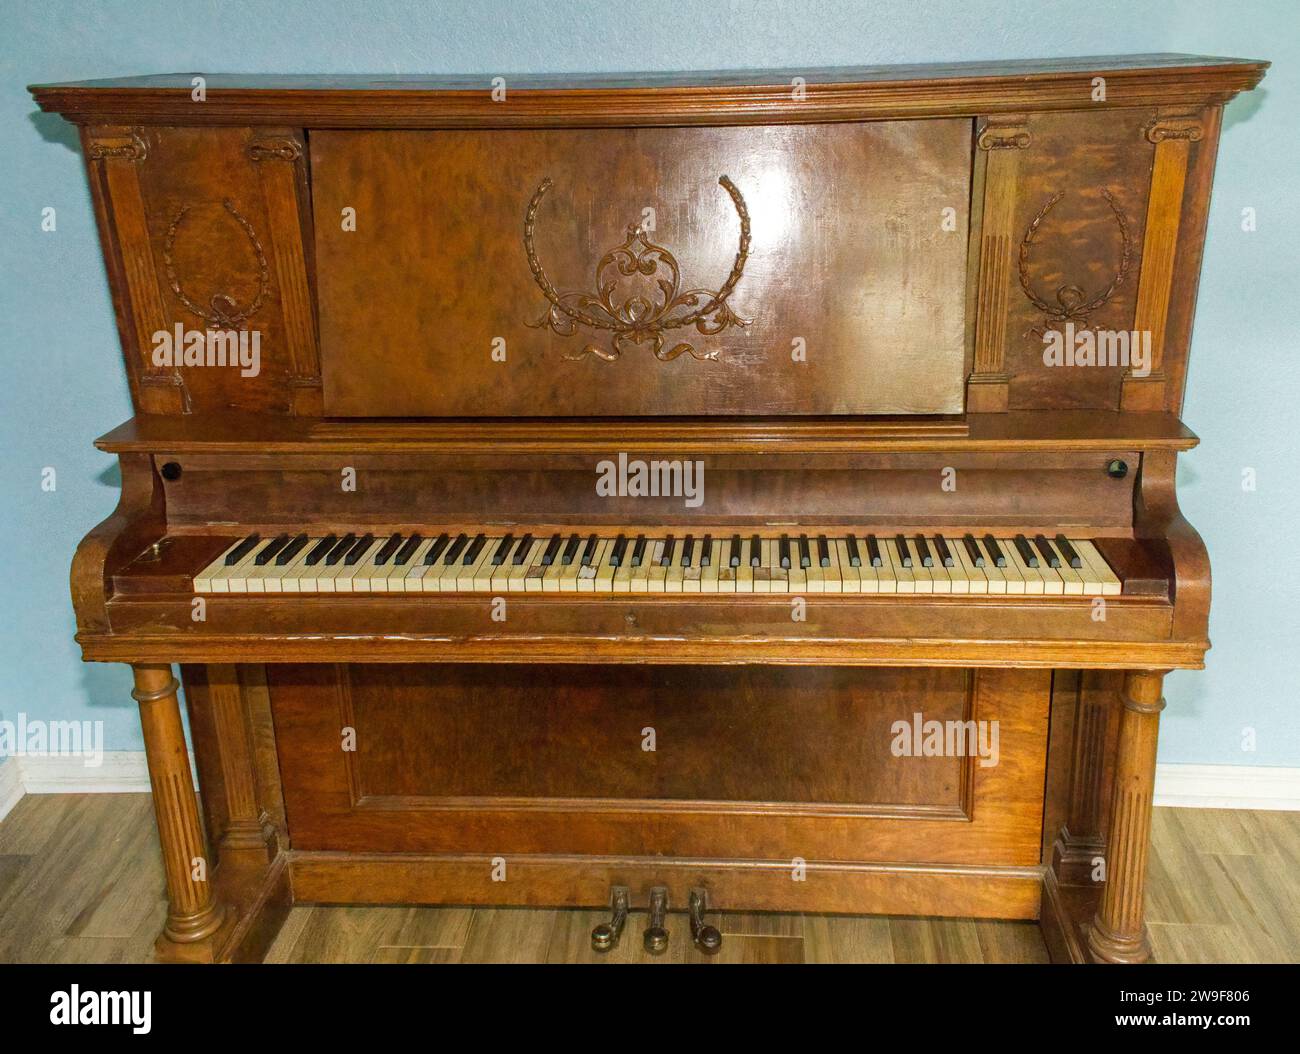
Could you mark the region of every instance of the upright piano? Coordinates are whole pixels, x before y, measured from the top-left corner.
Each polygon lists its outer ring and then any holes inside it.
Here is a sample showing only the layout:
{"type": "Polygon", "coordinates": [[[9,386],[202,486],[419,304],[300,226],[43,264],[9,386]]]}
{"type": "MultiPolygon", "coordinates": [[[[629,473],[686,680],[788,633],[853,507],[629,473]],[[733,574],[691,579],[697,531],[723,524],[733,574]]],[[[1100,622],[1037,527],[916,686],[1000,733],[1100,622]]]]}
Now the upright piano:
{"type": "Polygon", "coordinates": [[[1222,107],[1261,80],[1267,62],[1178,54],[1038,62],[621,76],[346,77],[170,75],[35,86],[36,102],[78,125],[135,415],[96,443],[121,461],[121,504],[77,548],[70,579],[83,658],[133,666],[170,903],[157,954],[168,961],[260,960],[293,903],[515,905],[611,909],[592,946],[610,949],[635,917],[651,952],[678,940],[716,951],[728,910],[1037,919],[1053,960],[1139,962],[1151,957],[1142,907],[1163,674],[1204,665],[1210,592],[1208,554],[1175,500],[1176,457],[1198,442],[1180,418],[1222,107]],[[202,804],[182,728],[184,696],[202,804]]]}

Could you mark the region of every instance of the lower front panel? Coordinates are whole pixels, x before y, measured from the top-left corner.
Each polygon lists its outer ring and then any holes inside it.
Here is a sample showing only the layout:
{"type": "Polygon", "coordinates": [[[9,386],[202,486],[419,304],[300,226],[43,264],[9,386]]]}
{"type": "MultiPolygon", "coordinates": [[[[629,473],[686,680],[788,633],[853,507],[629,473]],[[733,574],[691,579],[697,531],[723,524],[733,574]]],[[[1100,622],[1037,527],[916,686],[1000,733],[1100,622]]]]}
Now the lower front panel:
{"type": "Polygon", "coordinates": [[[610,884],[712,884],[722,907],[1028,916],[1036,913],[1050,683],[1048,671],[744,666],[297,665],[267,668],[298,898],[335,901],[602,904],[610,884]]]}

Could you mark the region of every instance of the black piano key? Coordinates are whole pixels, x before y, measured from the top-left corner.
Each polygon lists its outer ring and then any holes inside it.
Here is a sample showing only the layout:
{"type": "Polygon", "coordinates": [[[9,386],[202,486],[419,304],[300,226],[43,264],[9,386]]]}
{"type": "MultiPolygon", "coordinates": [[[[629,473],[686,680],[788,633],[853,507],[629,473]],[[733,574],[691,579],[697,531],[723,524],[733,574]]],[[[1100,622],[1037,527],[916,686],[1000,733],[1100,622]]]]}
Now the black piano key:
{"type": "Polygon", "coordinates": [[[315,566],[324,558],[337,542],[337,535],[330,534],[319,541],[307,555],[304,561],[305,566],[315,566]]]}
{"type": "Polygon", "coordinates": [[[467,567],[473,567],[479,558],[487,541],[486,534],[479,532],[474,538],[466,550],[462,560],[462,566],[467,567]]]}
{"type": "Polygon", "coordinates": [[[330,534],[319,541],[311,550],[304,559],[304,566],[315,566],[323,559],[334,546],[337,541],[337,535],[330,534]]]}
{"type": "Polygon", "coordinates": [[[1056,544],[1061,553],[1071,568],[1077,569],[1082,567],[1082,559],[1067,538],[1062,534],[1058,533],[1055,538],[1056,544]]]}
{"type": "Polygon", "coordinates": [[[819,566],[825,568],[831,566],[830,552],[828,538],[824,535],[817,536],[818,556],[818,562],[819,566]]]}
{"type": "Polygon", "coordinates": [[[809,540],[806,534],[800,534],[798,541],[799,553],[799,564],[801,569],[806,569],[811,566],[811,556],[809,540]]]}
{"type": "Polygon", "coordinates": [[[712,562],[712,554],[713,542],[711,534],[706,534],[703,539],[701,545],[700,568],[711,566],[712,562]]]}
{"type": "Polygon", "coordinates": [[[670,534],[665,537],[660,560],[660,567],[671,567],[675,545],[674,536],[670,534]]]}
{"type": "Polygon", "coordinates": [[[937,533],[934,539],[936,548],[942,565],[946,568],[951,568],[955,566],[955,561],[947,542],[943,535],[937,533]]]}
{"type": "Polygon", "coordinates": [[[562,535],[556,532],[549,541],[540,561],[542,566],[549,566],[553,563],[562,543],[562,535]]]}
{"type": "Polygon", "coordinates": [[[618,534],[610,553],[609,562],[609,566],[618,567],[623,565],[624,558],[626,551],[628,540],[624,534],[618,534]]]}
{"type": "Polygon", "coordinates": [[[576,557],[581,541],[580,537],[577,533],[573,533],[566,544],[563,552],[561,556],[561,562],[563,566],[567,566],[571,565],[576,557]]]}
{"type": "Polygon", "coordinates": [[[449,535],[445,532],[440,534],[434,542],[426,552],[423,561],[426,566],[432,566],[442,554],[450,540],[449,535]]]}
{"type": "Polygon", "coordinates": [[[903,568],[911,568],[913,565],[913,559],[905,537],[901,533],[896,535],[895,540],[900,556],[903,568]]]}
{"type": "Polygon", "coordinates": [[[1029,568],[1037,568],[1039,564],[1038,558],[1034,553],[1027,540],[1023,534],[1017,534],[1014,538],[1014,544],[1021,558],[1029,568]]]}
{"type": "Polygon", "coordinates": [[[993,561],[995,566],[999,568],[1005,568],[1007,565],[1006,558],[992,534],[986,534],[983,539],[984,546],[989,556],[993,561]]]}
{"type": "Polygon", "coordinates": [[[390,558],[396,553],[402,544],[403,540],[403,536],[399,533],[395,532],[389,537],[376,555],[375,562],[376,566],[381,566],[387,563],[390,558]]]}
{"type": "Polygon", "coordinates": [[[781,534],[779,542],[779,566],[784,569],[791,568],[791,559],[789,537],[785,534],[781,534]]]}
{"type": "Polygon", "coordinates": [[[403,566],[407,564],[423,540],[422,536],[418,533],[413,533],[405,542],[394,556],[393,561],[395,566],[403,566]]]}
{"type": "Polygon", "coordinates": [[[985,558],[976,541],[972,534],[966,533],[963,538],[963,543],[974,567],[981,568],[985,566],[985,558]]]}
{"type": "Polygon", "coordinates": [[[583,552],[580,561],[580,565],[584,567],[590,566],[596,552],[599,542],[597,534],[591,532],[583,548],[583,552]]]}
{"type": "Polygon", "coordinates": [[[1044,535],[1040,533],[1035,536],[1034,542],[1035,546],[1051,568],[1059,568],[1061,565],[1061,560],[1044,535]]]}
{"type": "Polygon", "coordinates": [[[468,535],[462,532],[458,535],[447,550],[443,558],[445,566],[451,566],[456,563],[469,541],[468,535]]]}
{"type": "Polygon", "coordinates": [[[733,534],[730,547],[729,562],[730,567],[735,568],[740,566],[741,560],[741,550],[742,544],[739,534],[733,534]]]}
{"type": "Polygon", "coordinates": [[[749,561],[751,567],[760,567],[762,562],[762,549],[760,536],[757,534],[751,535],[750,546],[750,556],[749,561]]]}
{"type": "Polygon", "coordinates": [[[871,566],[878,568],[884,565],[877,538],[874,534],[869,534],[867,538],[868,553],[871,566]]]}
{"type": "Polygon", "coordinates": [[[694,553],[694,535],[688,534],[683,541],[681,561],[681,566],[689,568],[692,564],[694,553]]]}
{"type": "Polygon", "coordinates": [[[849,533],[846,537],[845,542],[850,566],[855,567],[860,567],[862,560],[861,554],[857,539],[854,534],[849,533]]]}
{"type": "Polygon", "coordinates": [[[630,561],[630,566],[635,567],[640,567],[644,561],[645,552],[647,545],[647,539],[645,535],[639,534],[636,538],[633,548],[633,552],[630,561]]]}
{"type": "Polygon", "coordinates": [[[287,566],[308,543],[309,537],[304,533],[300,533],[285,547],[281,550],[276,559],[276,566],[287,566]]]}
{"type": "Polygon", "coordinates": [[[255,565],[263,566],[269,563],[290,541],[290,536],[286,534],[280,534],[264,547],[255,558],[255,565]]]}
{"type": "Polygon", "coordinates": [[[929,568],[934,566],[933,556],[930,551],[929,547],[923,534],[918,533],[914,538],[918,556],[923,567],[929,568]]]}
{"type": "Polygon", "coordinates": [[[526,533],[521,540],[518,547],[515,551],[512,561],[512,566],[521,566],[527,558],[534,542],[534,536],[530,533],[526,533]]]}
{"type": "Polygon", "coordinates": [[[354,566],[358,563],[374,542],[375,537],[372,533],[367,533],[355,542],[344,558],[344,566],[354,566]]]}
{"type": "Polygon", "coordinates": [[[356,534],[349,532],[333,546],[325,559],[326,566],[336,566],[348,553],[356,541],[356,534]]]}
{"type": "Polygon", "coordinates": [[[225,557],[224,562],[225,566],[233,566],[248,556],[261,540],[259,534],[255,533],[248,536],[225,557]]]}
{"type": "Polygon", "coordinates": [[[502,539],[492,557],[491,562],[493,566],[499,566],[504,563],[514,543],[514,537],[512,533],[507,533],[505,537],[502,539]]]}

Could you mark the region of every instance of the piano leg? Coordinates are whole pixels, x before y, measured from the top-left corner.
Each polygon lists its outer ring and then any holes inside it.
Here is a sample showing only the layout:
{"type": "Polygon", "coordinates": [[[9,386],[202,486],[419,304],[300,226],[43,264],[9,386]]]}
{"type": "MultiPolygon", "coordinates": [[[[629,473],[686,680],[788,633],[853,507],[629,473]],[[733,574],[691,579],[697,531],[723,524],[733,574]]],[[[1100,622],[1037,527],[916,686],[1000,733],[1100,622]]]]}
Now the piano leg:
{"type": "Polygon", "coordinates": [[[215,958],[216,936],[228,919],[227,909],[214,898],[211,883],[211,862],[206,850],[177,701],[178,683],[168,665],[138,664],[133,666],[135,686],[132,695],[139,705],[168,894],[169,908],[166,922],[156,947],[160,958],[185,961],[211,961],[215,958]]]}
{"type": "Polygon", "coordinates": [[[1153,797],[1159,713],[1165,705],[1161,694],[1164,672],[1137,670],[1126,672],[1121,694],[1122,710],[1113,792],[1110,809],[1106,880],[1100,905],[1088,934],[1088,947],[1097,961],[1115,963],[1143,963],[1152,956],[1144,919],[1144,903],[1153,797]]]}

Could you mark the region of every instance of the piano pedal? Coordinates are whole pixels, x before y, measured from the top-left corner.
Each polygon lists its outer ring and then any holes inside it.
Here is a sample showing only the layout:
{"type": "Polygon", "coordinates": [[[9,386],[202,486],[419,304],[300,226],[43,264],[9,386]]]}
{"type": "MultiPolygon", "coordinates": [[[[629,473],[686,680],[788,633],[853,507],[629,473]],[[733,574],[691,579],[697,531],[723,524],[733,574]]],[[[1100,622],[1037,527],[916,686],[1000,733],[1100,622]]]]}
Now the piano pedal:
{"type": "Polygon", "coordinates": [[[628,917],[629,909],[629,892],[626,887],[616,886],[611,888],[611,902],[612,916],[610,922],[597,925],[591,932],[591,946],[595,952],[607,952],[617,946],[628,917]]]}
{"type": "Polygon", "coordinates": [[[702,953],[710,955],[717,953],[722,943],[722,935],[717,928],[704,922],[704,914],[707,909],[707,891],[702,888],[692,888],[689,894],[689,917],[692,940],[702,953]]]}
{"type": "Polygon", "coordinates": [[[655,955],[661,954],[667,949],[670,935],[665,926],[669,900],[667,887],[655,887],[650,890],[649,913],[649,925],[643,935],[643,946],[648,953],[655,955]]]}

